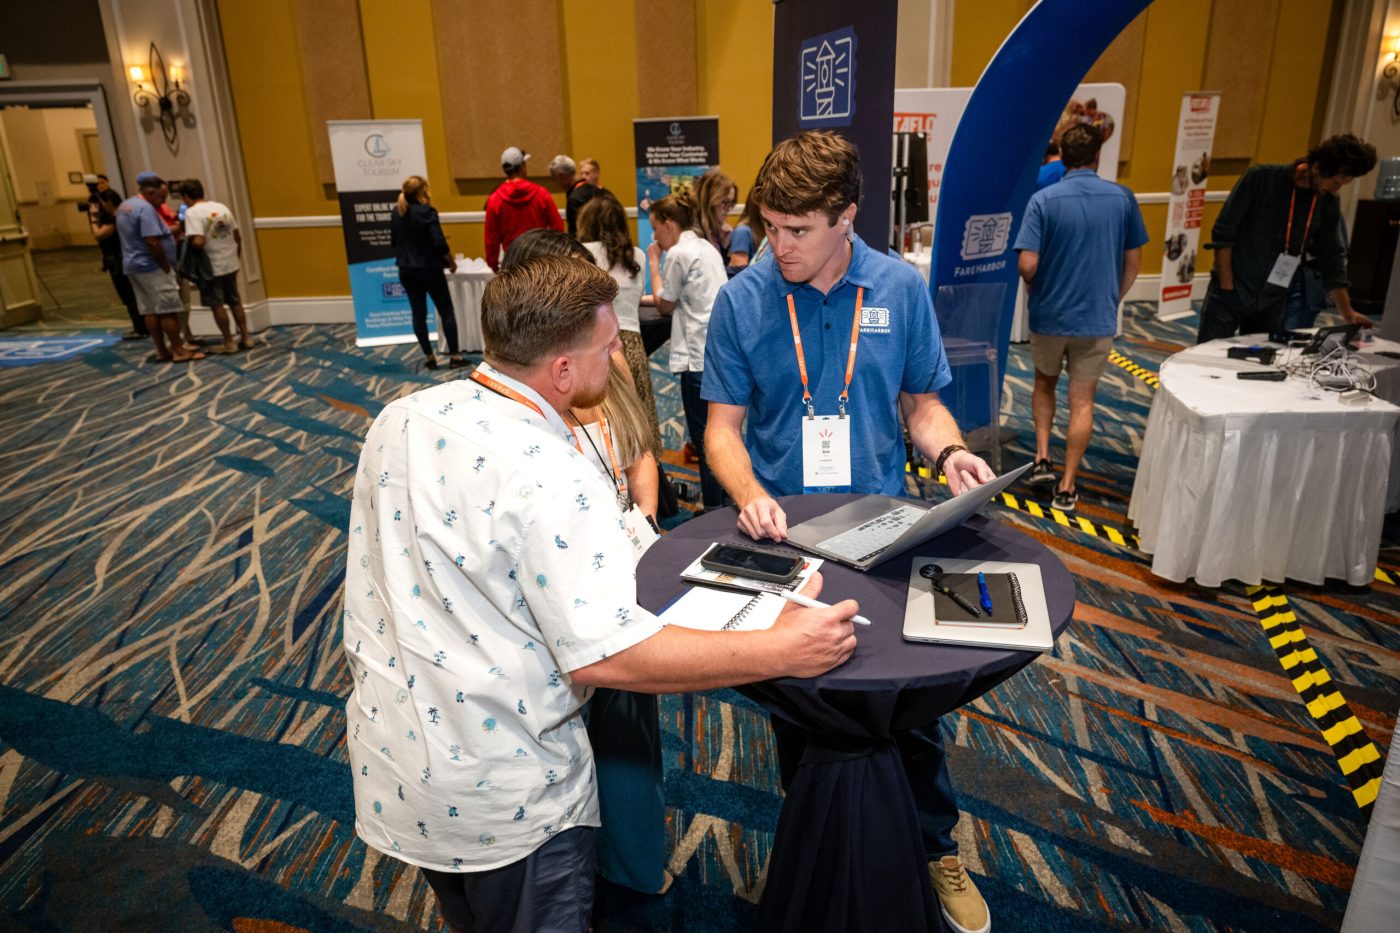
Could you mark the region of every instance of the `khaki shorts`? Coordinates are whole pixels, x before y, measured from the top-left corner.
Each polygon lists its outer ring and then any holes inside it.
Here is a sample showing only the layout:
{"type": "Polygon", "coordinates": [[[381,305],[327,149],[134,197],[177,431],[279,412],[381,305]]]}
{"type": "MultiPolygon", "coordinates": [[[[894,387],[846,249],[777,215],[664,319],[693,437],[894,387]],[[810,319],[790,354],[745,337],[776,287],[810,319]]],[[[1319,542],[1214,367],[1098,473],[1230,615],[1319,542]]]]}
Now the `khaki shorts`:
{"type": "Polygon", "coordinates": [[[1071,381],[1088,382],[1098,382],[1105,369],[1108,355],[1113,347],[1114,337],[1070,337],[1039,334],[1032,332],[1030,336],[1030,346],[1032,359],[1037,372],[1047,376],[1058,376],[1062,370],[1067,370],[1071,381]]]}
{"type": "Polygon", "coordinates": [[[156,271],[129,273],[128,277],[136,294],[138,309],[144,315],[157,315],[175,313],[185,310],[181,302],[175,272],[156,271]]]}

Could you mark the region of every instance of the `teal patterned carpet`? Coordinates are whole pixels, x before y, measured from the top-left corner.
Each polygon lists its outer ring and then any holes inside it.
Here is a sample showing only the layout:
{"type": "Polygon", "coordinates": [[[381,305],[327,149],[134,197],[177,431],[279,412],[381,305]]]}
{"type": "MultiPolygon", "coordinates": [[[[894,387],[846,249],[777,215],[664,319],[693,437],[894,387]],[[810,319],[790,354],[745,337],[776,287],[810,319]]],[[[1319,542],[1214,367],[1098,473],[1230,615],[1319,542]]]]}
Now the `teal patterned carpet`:
{"type": "MultiPolygon", "coordinates": [[[[108,345],[66,362],[0,369],[0,900],[0,929],[240,931],[439,930],[435,905],[417,872],[367,850],[353,834],[342,708],[348,687],[338,624],[349,489],[363,431],[386,402],[455,374],[420,372],[413,346],[356,351],[350,326],[272,329],[247,353],[183,366],[144,365],[145,343],[108,345]]],[[[1281,668],[1243,591],[1166,584],[1152,577],[1140,553],[1074,527],[998,505],[992,511],[1058,551],[1080,582],[1076,619],[1053,653],[945,722],[964,815],[957,837],[1002,930],[1333,930],[1339,926],[1366,823],[1336,758],[1281,668]]],[[[678,886],[661,900],[600,888],[597,930],[747,930],[761,891],[780,802],[767,717],[734,691],[662,698],[666,793],[678,886]]],[[[1286,586],[1290,605],[1370,741],[1385,755],[1400,693],[1400,587],[1379,582],[1368,591],[1286,586]]],[[[1152,387],[1113,367],[1102,383],[1079,515],[1122,529],[1152,387]]],[[[1134,306],[1118,350],[1149,370],[1191,335],[1192,321],[1162,326],[1134,306]]],[[[1014,348],[1007,384],[1008,463],[1030,454],[1029,367],[1025,348],[1014,348]]],[[[679,398],[660,351],[652,361],[669,449],[679,449],[679,398]]],[[[1397,574],[1394,549],[1381,562],[1397,574]]]]}

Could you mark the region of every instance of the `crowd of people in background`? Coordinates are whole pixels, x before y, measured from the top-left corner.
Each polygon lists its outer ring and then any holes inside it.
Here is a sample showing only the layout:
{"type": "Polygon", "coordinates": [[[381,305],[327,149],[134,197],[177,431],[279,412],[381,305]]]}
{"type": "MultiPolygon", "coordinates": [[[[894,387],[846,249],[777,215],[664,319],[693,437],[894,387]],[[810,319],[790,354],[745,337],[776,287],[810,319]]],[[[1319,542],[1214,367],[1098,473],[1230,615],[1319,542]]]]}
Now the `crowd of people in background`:
{"type": "Polygon", "coordinates": [[[252,339],[237,280],[242,257],[242,236],[235,216],[226,204],[207,198],[202,182],[197,179],[169,182],[149,170],[136,176],[138,194],[125,200],[104,175],[96,175],[88,205],[89,228],[99,247],[103,266],[130,318],[131,329],[121,335],[126,340],[151,338],[155,351],[147,360],[155,363],[190,362],[205,358],[207,353],[229,354],[252,348],[252,339]],[[197,290],[201,303],[211,309],[222,340],[207,347],[189,328],[192,297],[197,290]],[[170,207],[172,196],[179,199],[178,208],[170,207]]]}

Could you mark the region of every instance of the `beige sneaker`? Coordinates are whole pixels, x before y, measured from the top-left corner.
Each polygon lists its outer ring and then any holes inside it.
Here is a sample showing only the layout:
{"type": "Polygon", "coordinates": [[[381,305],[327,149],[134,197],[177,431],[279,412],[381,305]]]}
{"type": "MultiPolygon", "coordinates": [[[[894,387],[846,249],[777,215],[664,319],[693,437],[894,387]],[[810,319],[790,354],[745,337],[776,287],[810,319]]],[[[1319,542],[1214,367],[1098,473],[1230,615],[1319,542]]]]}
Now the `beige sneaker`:
{"type": "Polygon", "coordinates": [[[959,933],[988,933],[991,928],[990,914],[987,905],[958,856],[950,855],[928,863],[934,888],[939,898],[942,914],[951,927],[959,933]]]}

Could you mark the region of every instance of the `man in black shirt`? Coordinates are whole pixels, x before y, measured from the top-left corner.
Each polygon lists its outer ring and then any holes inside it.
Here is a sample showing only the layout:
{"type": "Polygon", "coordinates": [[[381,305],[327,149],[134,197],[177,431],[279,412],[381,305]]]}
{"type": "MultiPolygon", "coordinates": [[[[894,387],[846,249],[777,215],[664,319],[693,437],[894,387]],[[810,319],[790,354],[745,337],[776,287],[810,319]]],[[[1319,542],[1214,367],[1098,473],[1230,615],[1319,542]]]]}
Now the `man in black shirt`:
{"type": "Polygon", "coordinates": [[[1267,333],[1279,330],[1288,301],[1304,301],[1300,266],[1305,257],[1320,276],[1334,305],[1347,321],[1369,327],[1374,323],[1351,307],[1346,274],[1347,250],[1341,234],[1340,206],[1337,194],[1343,186],[1374,169],[1377,159],[1375,147],[1350,134],[1331,137],[1291,164],[1253,166],[1237,181],[1212,229],[1217,258],[1201,314],[1198,343],[1242,333],[1267,333]]]}
{"type": "Polygon", "coordinates": [[[573,159],[563,154],[555,156],[548,168],[551,176],[558,189],[566,194],[566,226],[569,236],[576,236],[576,225],[578,213],[585,204],[598,194],[600,189],[584,179],[577,177],[577,167],[573,159]]]}

